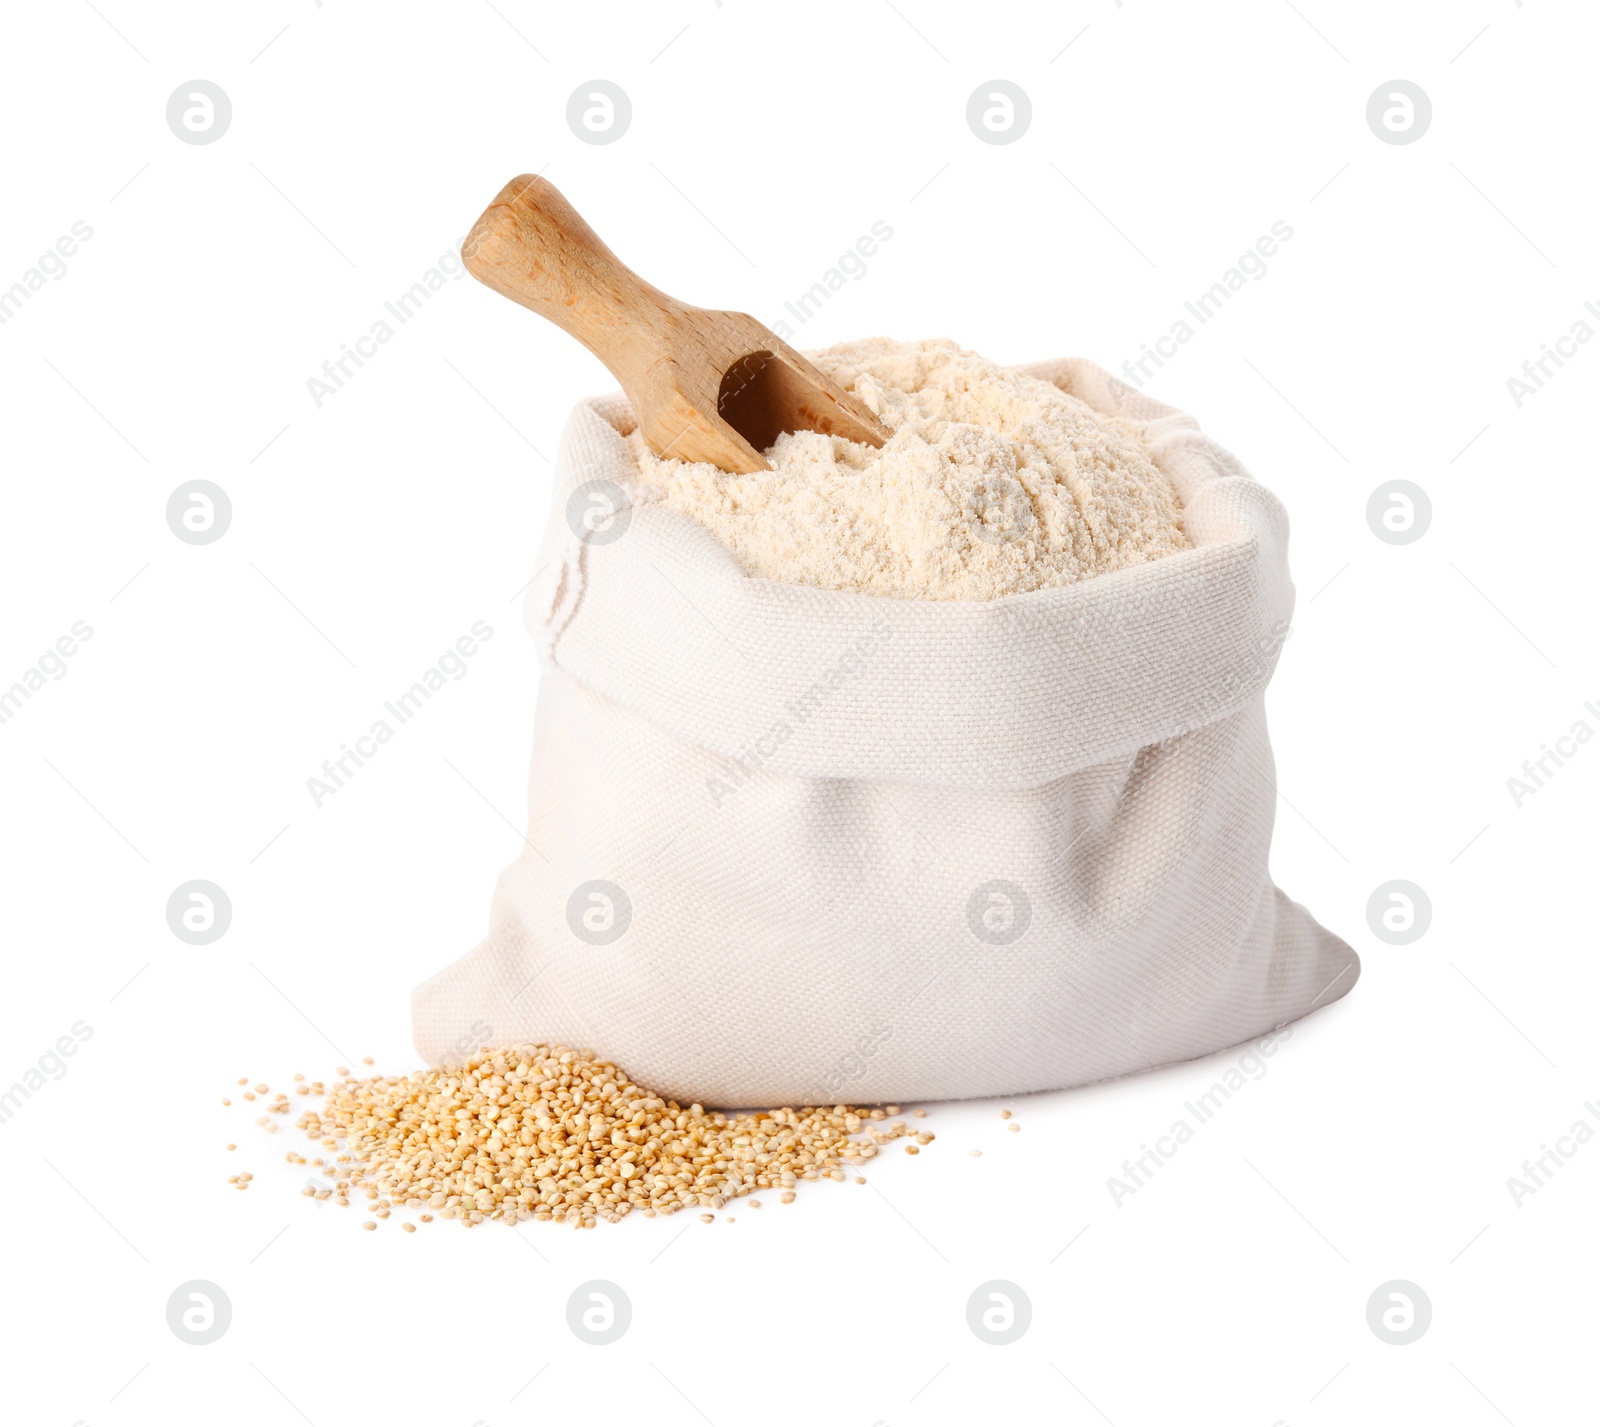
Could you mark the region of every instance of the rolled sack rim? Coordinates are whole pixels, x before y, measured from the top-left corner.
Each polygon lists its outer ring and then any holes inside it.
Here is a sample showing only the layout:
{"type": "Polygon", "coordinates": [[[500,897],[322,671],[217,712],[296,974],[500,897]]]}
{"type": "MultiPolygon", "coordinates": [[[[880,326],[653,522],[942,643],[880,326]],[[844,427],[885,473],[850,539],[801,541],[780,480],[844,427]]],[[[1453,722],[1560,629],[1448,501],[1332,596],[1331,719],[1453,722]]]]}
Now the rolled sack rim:
{"type": "Polygon", "coordinates": [[[1295,598],[1287,567],[1288,520],[1282,504],[1188,416],[1127,388],[1090,362],[1068,359],[1023,367],[1100,410],[1138,423],[1154,461],[1177,488],[1192,549],[1072,584],[984,601],[924,601],[822,589],[748,575],[716,537],[690,517],[647,501],[624,436],[634,425],[622,393],[584,400],[571,412],[555,465],[551,511],[524,609],[528,628],[540,639],[547,664],[673,735],[748,768],[751,745],[785,723],[793,734],[759,764],[767,771],[814,778],[866,778],[952,786],[1031,788],[1198,728],[1239,710],[1265,690],[1288,632],[1295,598]],[[568,502],[579,487],[598,479],[614,484],[630,503],[628,527],[614,543],[585,542],[568,527],[568,502]]]}

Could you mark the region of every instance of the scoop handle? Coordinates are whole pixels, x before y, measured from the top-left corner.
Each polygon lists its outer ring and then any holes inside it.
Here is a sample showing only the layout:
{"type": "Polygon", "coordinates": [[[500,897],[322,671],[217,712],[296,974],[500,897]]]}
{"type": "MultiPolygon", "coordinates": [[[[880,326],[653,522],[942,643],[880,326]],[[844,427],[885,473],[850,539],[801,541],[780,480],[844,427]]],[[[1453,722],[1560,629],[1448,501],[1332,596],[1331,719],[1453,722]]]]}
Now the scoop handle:
{"type": "Polygon", "coordinates": [[[507,184],[474,224],[462,246],[463,262],[477,280],[561,327],[593,352],[627,388],[642,362],[648,363],[660,350],[652,337],[663,317],[683,307],[642,279],[617,258],[551,182],[536,175],[521,175],[507,184]]]}

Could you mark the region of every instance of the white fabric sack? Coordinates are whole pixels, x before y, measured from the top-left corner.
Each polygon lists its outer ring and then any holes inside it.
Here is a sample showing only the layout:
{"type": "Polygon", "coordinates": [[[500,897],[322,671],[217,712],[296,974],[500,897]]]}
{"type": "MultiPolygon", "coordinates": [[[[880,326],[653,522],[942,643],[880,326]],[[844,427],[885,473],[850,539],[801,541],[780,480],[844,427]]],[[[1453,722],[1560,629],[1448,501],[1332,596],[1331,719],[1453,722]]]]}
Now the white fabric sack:
{"type": "Polygon", "coordinates": [[[645,501],[623,439],[634,420],[621,395],[584,402],[573,411],[556,461],[552,509],[526,611],[545,656],[529,784],[528,846],[498,881],[487,939],[414,993],[415,1044],[430,1063],[448,1062],[481,1043],[556,1042],[594,1050],[665,1096],[730,1107],[982,1097],[1078,1085],[1215,1051],[1260,1035],[1346,994],[1359,974],[1356,954],[1273,886],[1266,869],[1277,794],[1263,698],[1293,611],[1284,508],[1189,417],[1132,392],[1090,363],[1070,359],[1026,369],[1102,410],[1142,422],[1153,459],[1177,486],[1193,550],[1079,583],[985,602],[898,600],[750,578],[711,534],[685,515],[645,501]],[[597,481],[633,502],[595,536],[578,538],[597,481]]]}

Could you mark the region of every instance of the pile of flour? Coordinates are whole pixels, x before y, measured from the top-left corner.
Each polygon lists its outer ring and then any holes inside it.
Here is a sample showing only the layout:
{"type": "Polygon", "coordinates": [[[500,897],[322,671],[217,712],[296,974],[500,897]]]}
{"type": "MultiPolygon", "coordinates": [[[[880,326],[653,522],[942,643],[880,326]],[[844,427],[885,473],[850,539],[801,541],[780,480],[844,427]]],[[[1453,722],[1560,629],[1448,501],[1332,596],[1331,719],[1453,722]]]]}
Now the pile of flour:
{"type": "Polygon", "coordinates": [[[707,526],[753,576],[835,589],[907,598],[981,600],[1066,584],[1171,554],[1187,547],[1177,493],[1149,458],[1132,423],[1102,415],[1049,383],[998,366],[948,340],[903,343],[877,337],[809,354],[815,364],[863,401],[895,433],[882,449],[808,431],[782,434],[766,454],[773,470],[736,476],[707,464],[655,458],[636,432],[630,439],[649,496],[707,526]]]}

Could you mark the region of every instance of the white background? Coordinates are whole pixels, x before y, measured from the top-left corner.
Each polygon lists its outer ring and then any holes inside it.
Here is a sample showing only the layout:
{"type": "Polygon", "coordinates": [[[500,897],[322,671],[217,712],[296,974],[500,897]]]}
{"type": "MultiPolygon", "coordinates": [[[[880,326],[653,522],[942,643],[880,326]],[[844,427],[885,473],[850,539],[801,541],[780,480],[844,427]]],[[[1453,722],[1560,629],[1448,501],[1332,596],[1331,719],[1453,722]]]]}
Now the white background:
{"type": "Polygon", "coordinates": [[[1532,1423],[1592,1419],[1598,1142],[1517,1207],[1506,1182],[1600,1098],[1594,1028],[1593,743],[1517,808],[1505,782],[1600,699],[1592,615],[1597,494],[1590,418],[1600,348],[1586,348],[1518,410],[1505,381],[1600,299],[1593,174],[1595,13],[1575,3],[1127,3],[547,6],[516,0],[425,7],[288,0],[245,6],[69,2],[6,12],[4,286],[81,219],[94,236],[0,331],[6,465],[0,685],[17,678],[78,619],[95,633],[0,732],[8,981],[0,1015],[6,1084],[81,1019],[94,1034],[1,1130],[7,1421],[48,1424],[616,1421],[912,1423],[1532,1423]],[[1295,236],[1147,389],[1199,418],[1287,503],[1301,603],[1268,703],[1282,791],[1273,875],[1364,958],[1353,994],[1302,1025],[1250,1086],[1120,1208],[1105,1183],[1239,1054],[1014,1104],[1022,1132],[1006,1134],[993,1103],[931,1107],[932,1148],[707,1228],[688,1215],[574,1233],[550,1225],[359,1232],[359,1211],[312,1205],[232,1083],[326,1074],[353,1056],[410,1069],[409,990],[480,937],[495,874],[516,854],[536,677],[513,597],[528,576],[564,412],[613,382],[574,342],[466,278],[450,283],[320,410],[305,383],[458,241],[507,178],[541,168],[646,276],[685,299],[774,318],[880,218],[894,237],[795,339],[804,348],[869,334],[951,336],[1001,362],[1083,354],[1116,371],[1280,218],[1295,236]],[[478,619],[495,635],[456,682],[319,811],[304,782],[478,619]],[[580,1344],[564,1320],[572,1288],[597,1277],[625,1288],[634,1326],[611,1348],[580,1344]],[[220,883],[234,904],[227,936],[193,948],[167,930],[167,896],[192,877],[220,883]],[[1034,1321],[1013,1347],[981,1344],[964,1320],[971,1289],[998,1277],[1026,1290],[1034,1321]],[[964,121],[968,95],[997,76],[1028,91],[1033,125],[1010,146],[980,144],[964,121]],[[1435,117],[1419,143],[1382,144],[1365,123],[1367,96],[1396,76],[1425,88],[1435,117]],[[230,493],[233,525],[215,545],[184,545],[165,524],[168,494],[199,477],[230,493]],[[1408,547],[1375,539],[1364,516],[1373,488],[1402,476],[1430,493],[1433,525],[1408,547]],[[1427,889],[1433,924],[1413,945],[1387,947],[1367,929],[1367,897],[1392,877],[1427,889]],[[614,145],[584,145],[565,124],[567,96],[595,77],[627,90],[633,125],[614,145]],[[190,1278],[221,1284],[234,1306],[230,1332],[202,1348],[168,1330],[167,1295],[190,1278]],[[231,96],[232,127],[210,146],[181,144],[164,121],[168,95],[198,77],[231,96]],[[1407,1348],[1380,1342],[1365,1320],[1372,1290],[1399,1277],[1427,1292],[1433,1324],[1407,1348]]]}

